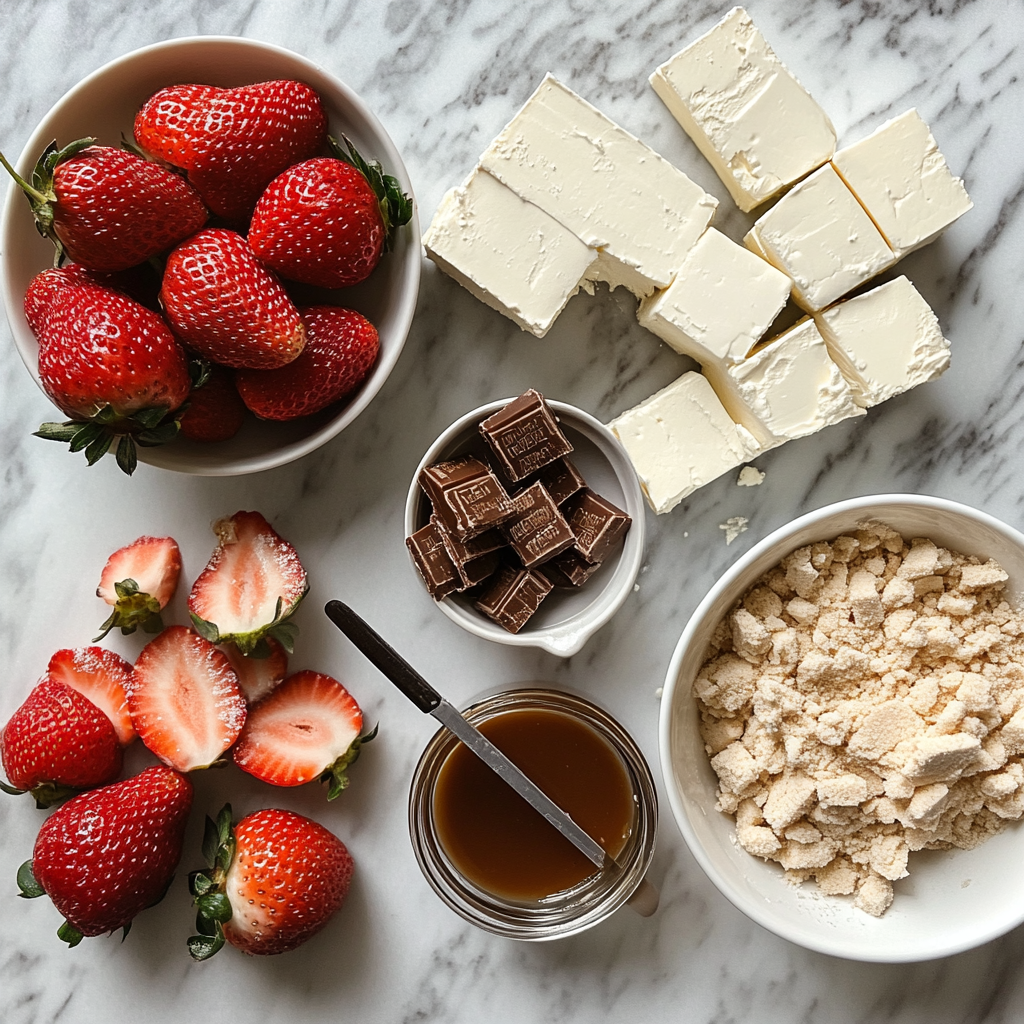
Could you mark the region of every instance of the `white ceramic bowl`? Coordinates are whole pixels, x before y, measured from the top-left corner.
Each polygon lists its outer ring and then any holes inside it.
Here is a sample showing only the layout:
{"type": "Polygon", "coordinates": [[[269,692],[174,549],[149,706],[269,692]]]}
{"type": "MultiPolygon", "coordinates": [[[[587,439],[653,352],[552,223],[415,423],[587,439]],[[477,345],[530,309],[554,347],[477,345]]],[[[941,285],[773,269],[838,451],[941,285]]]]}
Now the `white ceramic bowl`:
{"type": "MultiPolygon", "coordinates": [[[[142,48],[110,62],[79,83],[57,102],[34,131],[17,163],[18,172],[27,177],[46,144],[55,139],[61,144],[90,134],[106,145],[119,146],[122,132],[130,139],[136,112],[147,97],[163,86],[190,81],[227,87],[280,78],[299,79],[314,88],[323,99],[332,135],[344,132],[366,158],[377,158],[411,196],[412,188],[402,158],[378,120],[353,91],[321,67],[292,52],[270,44],[238,38],[210,36],[177,39],[142,48]]],[[[338,303],[361,311],[378,329],[381,353],[372,372],[348,403],[304,420],[284,424],[248,419],[242,431],[228,442],[206,445],[180,440],[164,447],[140,449],[140,459],[155,466],[198,475],[238,475],[270,469],[302,457],[334,437],[358,416],[381,388],[399,357],[412,319],[419,287],[420,251],[418,219],[415,206],[411,223],[398,230],[394,247],[364,284],[334,293],[338,303]]],[[[0,289],[19,355],[38,384],[37,343],[23,316],[23,296],[33,276],[53,263],[53,246],[36,233],[27,202],[13,181],[8,190],[0,233],[0,289]]]]}
{"type": "MultiPolygon", "coordinates": [[[[573,406],[549,400],[547,404],[553,409],[574,450],[570,457],[591,489],[628,513],[633,521],[620,550],[581,587],[573,590],[557,588],[546,597],[539,609],[518,634],[508,632],[474,608],[472,602],[457,594],[437,602],[444,614],[474,635],[507,645],[539,647],[557,656],[568,657],[578,652],[594,632],[610,620],[632,590],[643,559],[645,536],[645,506],[639,483],[625,450],[609,429],[591,415],[573,406]]],[[[422,468],[463,452],[472,442],[481,443],[477,424],[512,400],[508,398],[486,404],[462,416],[438,437],[423,457],[410,484],[405,513],[406,537],[425,525],[429,517],[429,503],[417,483],[422,468]]],[[[422,582],[410,555],[410,566],[422,588],[422,582]]]]}
{"type": "Polygon", "coordinates": [[[691,688],[715,626],[754,581],[793,550],[815,541],[829,540],[867,520],[884,521],[907,538],[926,537],[964,554],[995,558],[1009,574],[1009,600],[1019,603],[1024,595],[1024,535],[982,512],[940,498],[898,494],[868,496],[837,503],[807,514],[771,534],[739,559],[719,580],[692,615],[675,649],[663,692],[660,726],[660,756],[670,807],[689,848],[710,879],[735,906],[765,928],[793,942],[824,953],[863,961],[912,962],[951,955],[992,940],[1024,921],[1024,824],[1014,824],[973,851],[923,851],[910,856],[909,877],[895,883],[896,899],[878,920],[854,908],[850,898],[823,896],[811,882],[798,889],[786,884],[781,867],[749,855],[732,841],[734,820],[715,810],[716,780],[698,732],[698,714],[691,688]]]}

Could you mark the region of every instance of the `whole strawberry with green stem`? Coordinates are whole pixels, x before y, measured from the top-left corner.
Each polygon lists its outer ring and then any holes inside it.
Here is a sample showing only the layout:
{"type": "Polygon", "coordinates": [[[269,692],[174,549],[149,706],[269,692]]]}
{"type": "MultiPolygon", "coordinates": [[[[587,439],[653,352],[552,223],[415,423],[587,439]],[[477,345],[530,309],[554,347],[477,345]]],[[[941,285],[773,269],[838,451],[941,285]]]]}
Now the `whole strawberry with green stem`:
{"type": "Polygon", "coordinates": [[[38,232],[52,240],[56,248],[54,266],[62,261],[64,254],[91,270],[109,272],[124,270],[143,263],[199,230],[207,220],[207,210],[197,193],[180,175],[124,149],[94,145],[95,138],[83,138],[59,149],[54,141],[47,147],[33,170],[30,182],[21,177],[0,153],[0,161],[28,197],[38,232]]]}

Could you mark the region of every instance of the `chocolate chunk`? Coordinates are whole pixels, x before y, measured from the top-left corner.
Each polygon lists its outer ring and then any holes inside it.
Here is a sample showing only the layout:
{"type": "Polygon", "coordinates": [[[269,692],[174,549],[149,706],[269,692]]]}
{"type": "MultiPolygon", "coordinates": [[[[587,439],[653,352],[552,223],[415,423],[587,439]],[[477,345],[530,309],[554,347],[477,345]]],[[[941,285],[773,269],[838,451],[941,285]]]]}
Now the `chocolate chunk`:
{"type": "Polygon", "coordinates": [[[436,515],[432,515],[431,520],[441,531],[450,556],[457,564],[463,564],[498,550],[507,545],[507,541],[498,528],[492,528],[465,542],[461,541],[445,529],[443,524],[436,515]]]}
{"type": "Polygon", "coordinates": [[[456,568],[461,578],[462,584],[460,591],[469,589],[481,583],[489,577],[493,575],[501,563],[501,554],[495,550],[480,557],[471,560],[461,565],[456,562],[456,568]]]}
{"type": "Polygon", "coordinates": [[[540,394],[531,389],[483,421],[478,428],[490,446],[504,473],[513,481],[519,481],[574,449],[559,428],[557,419],[540,394]]]}
{"type": "Polygon", "coordinates": [[[576,538],[576,548],[587,562],[598,563],[603,561],[628,530],[632,519],[624,512],[588,488],[572,499],[567,508],[566,516],[576,538]]]}
{"type": "Polygon", "coordinates": [[[503,565],[477,602],[476,607],[483,613],[511,633],[518,633],[537,609],[542,601],[552,589],[552,584],[538,572],[503,565]]]}
{"type": "Polygon", "coordinates": [[[420,474],[419,484],[432,502],[434,513],[447,531],[463,542],[473,539],[508,518],[512,511],[511,503],[508,495],[495,476],[485,464],[476,458],[463,457],[425,467],[420,474]]]}
{"type": "Polygon", "coordinates": [[[501,525],[501,529],[525,568],[530,568],[548,560],[574,545],[576,539],[566,520],[550,495],[541,483],[537,482],[524,490],[513,499],[513,515],[501,525]]]}
{"type": "Polygon", "coordinates": [[[582,586],[599,567],[601,563],[590,563],[574,548],[570,548],[538,568],[555,587],[564,588],[574,588],[582,586]]]}
{"type": "Polygon", "coordinates": [[[415,565],[431,596],[437,601],[462,588],[462,581],[458,568],[448,553],[441,530],[432,521],[408,538],[406,543],[412,555],[415,565]]]}
{"type": "Polygon", "coordinates": [[[586,483],[572,462],[566,458],[560,458],[542,469],[537,474],[537,478],[545,487],[553,499],[559,506],[581,490],[586,487],[586,483]]]}

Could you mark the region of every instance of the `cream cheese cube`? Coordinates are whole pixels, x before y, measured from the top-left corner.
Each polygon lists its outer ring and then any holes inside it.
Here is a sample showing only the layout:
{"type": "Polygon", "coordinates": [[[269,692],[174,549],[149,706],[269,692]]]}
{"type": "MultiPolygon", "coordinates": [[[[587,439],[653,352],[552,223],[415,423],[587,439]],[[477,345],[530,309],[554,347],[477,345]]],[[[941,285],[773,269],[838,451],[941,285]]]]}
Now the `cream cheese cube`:
{"type": "Polygon", "coordinates": [[[625,448],[635,468],[648,501],[657,514],[668,512],[693,491],[759,454],[760,448],[747,431],[731,419],[706,378],[695,372],[688,372],[641,404],[625,412],[608,424],[625,448]]]}
{"type": "Polygon", "coordinates": [[[452,189],[445,195],[423,239],[428,257],[480,300],[512,319],[524,330],[542,338],[579,285],[598,254],[545,212],[525,201],[488,173],[475,169],[464,184],[452,189]]]}
{"type": "Polygon", "coordinates": [[[866,413],[854,400],[850,387],[836,363],[831,359],[823,339],[812,319],[806,318],[756,351],[744,361],[729,368],[726,374],[708,373],[709,378],[730,416],[744,426],[767,449],[810,434],[850,417],[862,416],[866,413]]]}
{"type": "Polygon", "coordinates": [[[827,115],[773,52],[746,12],[737,6],[710,31],[660,66],[649,78],[653,88],[716,171],[740,209],[748,212],[829,160],[835,150],[836,132],[827,115]]]}
{"type": "Polygon", "coordinates": [[[606,266],[601,280],[615,277],[606,264],[622,264],[621,282],[640,296],[669,285],[687,253],[711,221],[718,202],[684,174],[549,74],[522,108],[482,155],[480,165],[523,199],[546,212],[591,248],[600,250],[606,266]]]}
{"type": "Polygon", "coordinates": [[[896,257],[864,209],[831,164],[826,164],[790,191],[757,221],[744,241],[748,248],[763,255],[793,280],[793,299],[807,312],[817,312],[895,263],[896,257]]]}
{"type": "Polygon", "coordinates": [[[869,408],[927,381],[937,378],[949,367],[950,345],[943,335],[937,318],[925,300],[904,275],[896,279],[816,314],[815,320],[831,355],[850,384],[854,399],[862,407],[869,408]]]}
{"type": "Polygon", "coordinates": [[[835,153],[833,165],[870,215],[890,246],[899,257],[929,243],[973,206],[961,179],[953,176],[928,127],[914,108],[884,124],[868,137],[835,153]]]}
{"type": "Polygon", "coordinates": [[[638,321],[677,351],[703,364],[718,363],[724,369],[744,358],[765,333],[788,299],[792,283],[786,275],[713,228],[709,228],[689,253],[670,287],[642,301],[638,311],[638,321]]]}

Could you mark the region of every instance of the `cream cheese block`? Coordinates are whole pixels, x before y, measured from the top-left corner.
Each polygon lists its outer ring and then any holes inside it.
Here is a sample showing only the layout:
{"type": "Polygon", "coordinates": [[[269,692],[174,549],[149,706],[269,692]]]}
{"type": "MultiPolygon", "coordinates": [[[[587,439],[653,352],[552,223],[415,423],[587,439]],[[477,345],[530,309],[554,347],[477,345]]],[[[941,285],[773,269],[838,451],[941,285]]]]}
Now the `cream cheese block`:
{"type": "Polygon", "coordinates": [[[608,424],[629,454],[649,503],[657,514],[668,512],[693,491],[760,454],[760,447],[747,431],[730,418],[705,376],[689,371],[674,382],[634,408],[627,411],[608,424]]]}
{"type": "Polygon", "coordinates": [[[950,344],[943,336],[937,318],[925,300],[905,276],[896,279],[834,306],[815,316],[815,321],[832,357],[849,383],[855,400],[861,406],[869,408],[927,381],[937,378],[947,369],[950,361],[950,344]]]}
{"type": "Polygon", "coordinates": [[[899,257],[929,243],[973,206],[961,180],[952,174],[929,128],[914,108],[884,124],[868,137],[836,153],[833,162],[836,169],[870,215],[890,246],[899,257]]]}
{"type": "Polygon", "coordinates": [[[670,287],[642,301],[638,311],[638,321],[677,351],[706,366],[711,363],[720,364],[723,370],[744,358],[765,333],[788,299],[792,283],[785,274],[713,228],[709,228],[689,253],[670,287]]]}
{"type": "Polygon", "coordinates": [[[832,158],[836,141],[835,129],[825,112],[781,62],[742,8],[734,8],[710,31],[660,66],[649,78],[653,88],[716,171],[741,210],[750,211],[832,158]]]}
{"type": "Polygon", "coordinates": [[[748,248],[763,255],[793,280],[793,299],[809,313],[826,307],[896,262],[896,256],[861,205],[831,164],[826,164],[792,189],[758,220],[743,241],[748,248]]]}
{"type": "Polygon", "coordinates": [[[596,259],[598,254],[548,214],[525,200],[487,173],[476,168],[465,182],[446,193],[423,239],[428,257],[479,299],[511,319],[524,330],[543,338],[596,259]]]}
{"type": "MultiPolygon", "coordinates": [[[[549,74],[522,108],[482,155],[480,165],[523,199],[544,211],[589,247],[600,250],[605,263],[622,264],[621,282],[640,296],[669,285],[687,253],[711,221],[718,202],[684,174],[549,74]]],[[[605,267],[602,280],[616,277],[605,267]]]]}
{"type": "Polygon", "coordinates": [[[807,317],[758,349],[744,361],[731,367],[725,375],[708,371],[708,376],[730,416],[744,427],[767,449],[810,434],[851,417],[864,416],[864,409],[855,402],[850,386],[832,358],[813,320],[807,317]]]}

